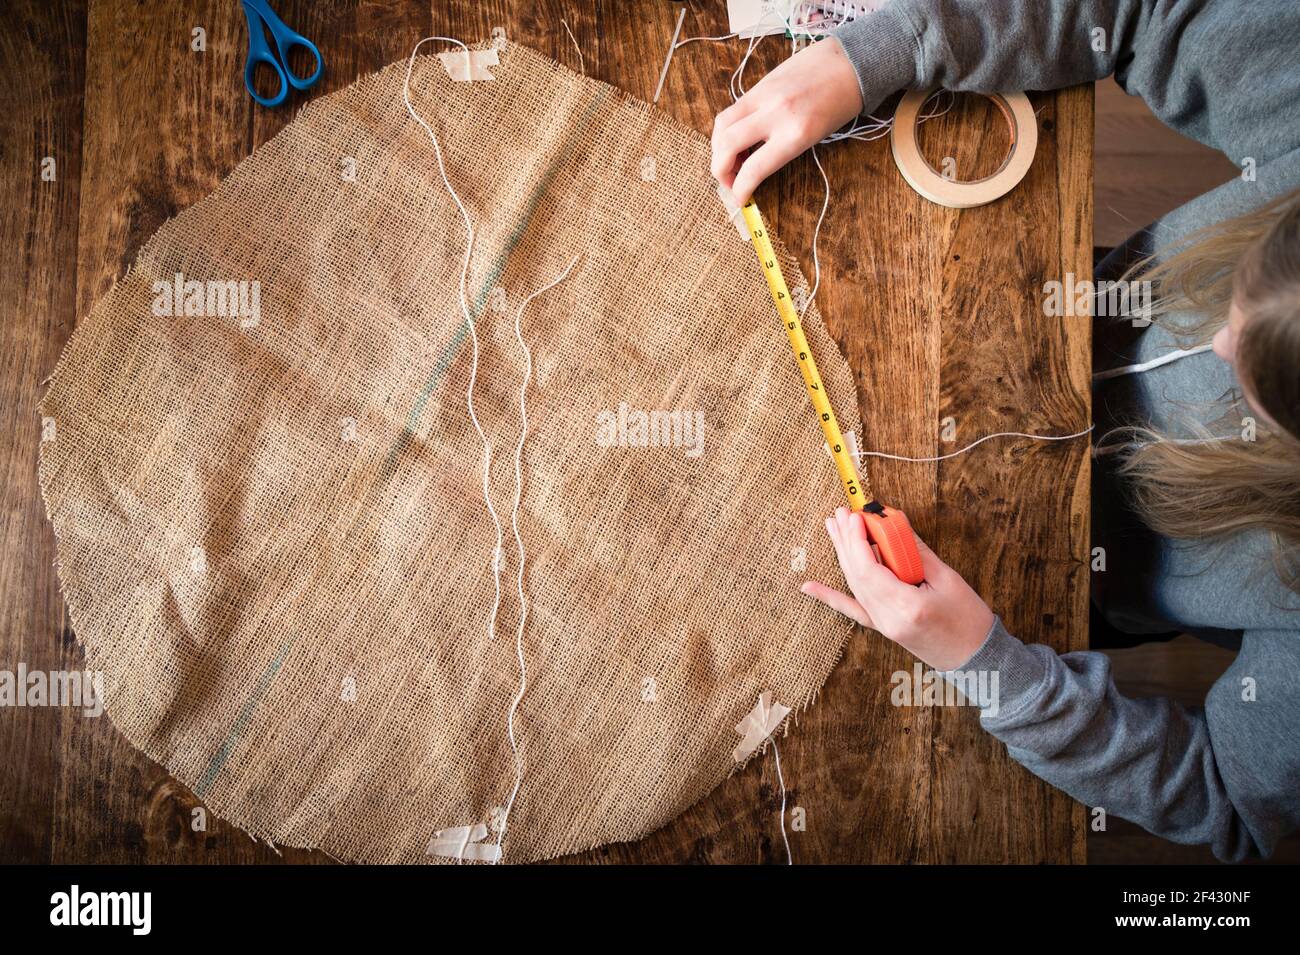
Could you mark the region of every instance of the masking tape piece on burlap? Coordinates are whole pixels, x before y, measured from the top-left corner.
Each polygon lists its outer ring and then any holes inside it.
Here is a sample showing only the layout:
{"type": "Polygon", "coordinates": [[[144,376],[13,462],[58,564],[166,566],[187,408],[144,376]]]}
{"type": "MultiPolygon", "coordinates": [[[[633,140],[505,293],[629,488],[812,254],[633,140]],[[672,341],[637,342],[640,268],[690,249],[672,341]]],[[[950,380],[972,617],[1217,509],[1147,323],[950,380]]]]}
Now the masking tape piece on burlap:
{"type": "Polygon", "coordinates": [[[478,49],[445,51],[437,54],[452,81],[462,82],[495,80],[494,76],[488,68],[497,66],[499,62],[497,46],[478,49]]]}
{"type": "Polygon", "coordinates": [[[733,760],[738,763],[742,763],[754,753],[781,724],[790,711],[789,707],[773,702],[771,693],[765,692],[760,694],[755,706],[735,728],[735,732],[741,736],[741,740],[733,751],[733,760]]]}

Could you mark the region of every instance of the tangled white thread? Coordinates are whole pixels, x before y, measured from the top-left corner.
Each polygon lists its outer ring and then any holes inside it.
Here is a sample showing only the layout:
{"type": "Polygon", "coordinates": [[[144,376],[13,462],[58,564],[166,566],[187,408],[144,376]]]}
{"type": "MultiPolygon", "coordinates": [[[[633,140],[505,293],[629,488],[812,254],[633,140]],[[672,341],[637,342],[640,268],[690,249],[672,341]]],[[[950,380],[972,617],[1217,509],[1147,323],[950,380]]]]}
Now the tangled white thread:
{"type": "Polygon", "coordinates": [[[511,523],[517,551],[517,591],[520,607],[516,636],[516,650],[520,675],[520,684],[507,715],[507,733],[515,763],[515,782],[500,819],[497,846],[501,847],[511,809],[522,784],[523,772],[522,758],[514,733],[514,717],[527,688],[527,672],[523,647],[523,636],[528,607],[524,588],[525,550],[518,522],[522,493],[522,457],[528,430],[526,394],[532,376],[532,355],[522,333],[522,316],[529,303],[567,278],[580,258],[576,255],[563,272],[549,283],[530,294],[521,304],[516,313],[514,328],[516,338],[525,359],[525,371],[519,393],[519,407],[521,419],[521,430],[515,450],[515,490],[511,513],[511,523]]]}
{"type": "Polygon", "coordinates": [[[1099,372],[1093,375],[1093,382],[1101,381],[1132,374],[1139,374],[1147,371],[1191,356],[1209,351],[1212,347],[1212,343],[1207,343],[1188,349],[1176,349],[1148,361],[1099,372]]]}
{"type": "Polygon", "coordinates": [[[1092,432],[1095,426],[1091,425],[1089,427],[1073,434],[1061,435],[1043,435],[1018,432],[999,432],[983,436],[964,447],[956,451],[941,455],[928,457],[912,457],[876,451],[859,451],[854,454],[858,457],[875,457],[914,463],[930,463],[946,460],[963,454],[983,443],[1001,437],[1019,437],[1043,441],[1063,441],[1079,438],[1092,432]]]}
{"type": "Polygon", "coordinates": [[[467,241],[459,281],[459,298],[462,311],[472,342],[471,370],[466,395],[469,416],[482,444],[482,492],[486,508],[493,522],[495,534],[495,543],[492,553],[492,563],[494,582],[494,599],[488,623],[489,640],[495,639],[495,625],[501,601],[500,571],[503,537],[503,527],[491,499],[489,483],[492,451],[491,443],[478,418],[474,404],[474,396],[480,351],[475,322],[468,303],[467,292],[468,272],[476,236],[470,216],[448,177],[438,139],[432,128],[415,110],[410,98],[410,83],[416,55],[421,46],[429,42],[444,42],[454,44],[464,50],[468,63],[470,52],[464,43],[454,38],[431,36],[421,40],[415,45],[410,56],[403,88],[403,98],[408,112],[427,132],[433,145],[439,173],[448,192],[461,214],[467,233],[467,241]]]}
{"type": "Polygon", "coordinates": [[[775,760],[775,765],[781,792],[781,803],[780,816],[781,832],[787,857],[787,865],[793,864],[791,851],[786,830],[785,818],[787,801],[787,792],[781,766],[779,750],[776,740],[773,736],[772,744],[775,760]]]}
{"type": "MultiPolygon", "coordinates": [[[[501,601],[501,578],[503,527],[491,499],[490,482],[492,447],[474,408],[474,393],[477,377],[480,350],[475,321],[469,306],[467,293],[468,273],[476,237],[471,217],[448,177],[438,138],[432,128],[415,110],[410,97],[410,86],[415,59],[420,47],[429,42],[443,42],[457,45],[469,59],[469,49],[462,41],[448,37],[432,36],[420,40],[411,51],[403,88],[403,98],[408,113],[428,134],[433,145],[440,177],[462,217],[467,235],[458,288],[462,313],[472,341],[471,371],[466,396],[468,413],[483,447],[482,494],[495,531],[495,544],[492,554],[494,598],[488,622],[488,638],[495,640],[495,627],[501,601]]],[[[523,311],[532,300],[566,279],[578,261],[576,257],[557,278],[528,296],[516,312],[514,330],[525,359],[525,374],[520,390],[521,431],[515,451],[515,489],[511,517],[518,558],[517,586],[520,603],[520,613],[516,636],[516,649],[520,672],[520,685],[507,714],[507,735],[515,763],[515,782],[499,822],[497,846],[500,850],[509,814],[522,784],[523,762],[514,731],[514,717],[526,691],[527,675],[523,646],[523,634],[528,606],[524,593],[525,551],[518,524],[518,512],[522,496],[522,456],[527,434],[526,391],[531,380],[532,366],[531,353],[522,335],[523,311]]]]}

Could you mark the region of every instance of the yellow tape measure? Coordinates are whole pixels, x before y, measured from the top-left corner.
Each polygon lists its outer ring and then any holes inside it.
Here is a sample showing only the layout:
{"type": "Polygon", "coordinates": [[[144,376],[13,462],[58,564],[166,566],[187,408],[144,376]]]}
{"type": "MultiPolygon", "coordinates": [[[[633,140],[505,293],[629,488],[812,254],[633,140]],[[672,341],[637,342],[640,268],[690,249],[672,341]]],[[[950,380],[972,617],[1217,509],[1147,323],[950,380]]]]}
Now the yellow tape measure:
{"type": "Polygon", "coordinates": [[[848,450],[822,381],[761,214],[752,198],[740,209],[794,354],[847,497],[853,511],[862,512],[868,537],[879,553],[879,560],[901,580],[910,584],[922,584],[924,574],[915,538],[905,514],[901,510],[883,505],[872,497],[869,483],[859,474],[856,463],[848,450]]]}
{"type": "Polygon", "coordinates": [[[847,448],[807,340],[760,212],[752,198],[741,209],[753,244],[803,377],[808,395],[816,412],[842,484],[853,510],[862,511],[870,501],[869,485],[859,474],[857,467],[847,448]]]}

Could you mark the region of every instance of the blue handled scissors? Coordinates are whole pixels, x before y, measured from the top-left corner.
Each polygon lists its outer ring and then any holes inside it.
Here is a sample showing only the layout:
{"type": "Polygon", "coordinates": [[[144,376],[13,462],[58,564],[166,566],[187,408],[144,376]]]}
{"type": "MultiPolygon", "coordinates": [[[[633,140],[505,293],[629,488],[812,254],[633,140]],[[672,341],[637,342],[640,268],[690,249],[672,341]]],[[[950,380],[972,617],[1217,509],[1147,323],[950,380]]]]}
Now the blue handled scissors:
{"type": "Polygon", "coordinates": [[[286,99],[290,85],[299,91],[308,89],[318,81],[323,71],[323,59],[315,44],[290,28],[278,17],[265,0],[241,0],[249,31],[249,48],[244,74],[245,85],[251,97],[264,107],[276,107],[286,99]],[[305,47],[314,57],[316,62],[314,73],[303,79],[295,75],[289,65],[288,52],[295,46],[305,47]],[[279,91],[269,98],[259,95],[254,86],[255,69],[262,63],[270,65],[279,78],[279,91]],[[279,61],[272,53],[265,36],[265,30],[270,32],[279,54],[279,61]]]}

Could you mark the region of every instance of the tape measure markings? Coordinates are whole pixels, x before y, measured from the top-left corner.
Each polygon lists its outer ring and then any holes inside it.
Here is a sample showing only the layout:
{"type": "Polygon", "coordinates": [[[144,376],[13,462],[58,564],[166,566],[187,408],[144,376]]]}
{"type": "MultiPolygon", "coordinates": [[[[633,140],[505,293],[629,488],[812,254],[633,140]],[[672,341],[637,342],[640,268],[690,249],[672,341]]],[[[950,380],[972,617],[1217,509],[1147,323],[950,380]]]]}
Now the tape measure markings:
{"type": "Polygon", "coordinates": [[[795,309],[775,251],[760,213],[752,197],[741,209],[751,239],[799,366],[810,399],[816,412],[842,484],[853,510],[862,511],[871,500],[869,481],[858,473],[857,467],[846,447],[842,432],[830,403],[798,313],[795,309]]]}

